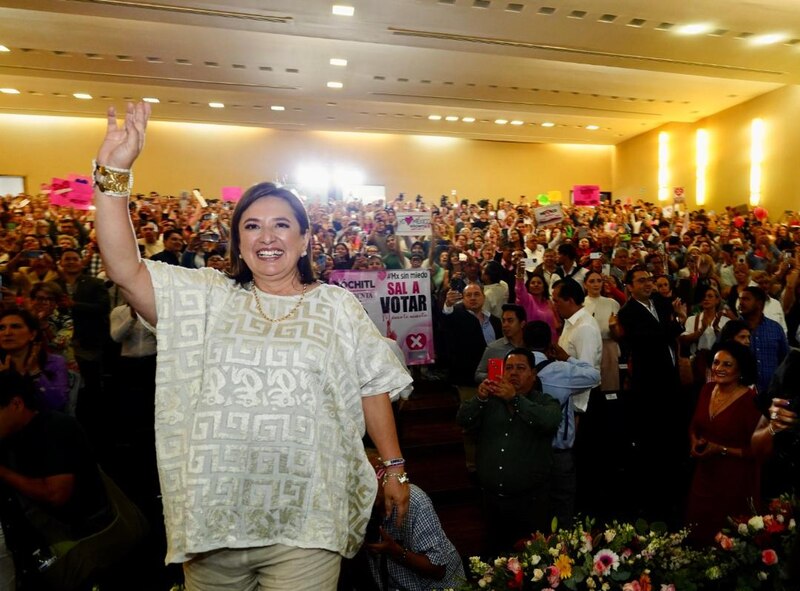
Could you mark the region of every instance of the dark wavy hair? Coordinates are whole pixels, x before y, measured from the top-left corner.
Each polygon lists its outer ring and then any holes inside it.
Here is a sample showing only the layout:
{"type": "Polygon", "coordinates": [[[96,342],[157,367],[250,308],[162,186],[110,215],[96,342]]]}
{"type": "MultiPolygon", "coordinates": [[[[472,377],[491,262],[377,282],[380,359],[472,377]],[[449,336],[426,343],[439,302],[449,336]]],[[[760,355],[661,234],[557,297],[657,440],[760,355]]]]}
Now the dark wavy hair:
{"type": "MultiPolygon", "coordinates": [[[[228,253],[229,269],[226,273],[240,285],[252,281],[253,277],[252,271],[241,257],[240,244],[241,239],[239,226],[244,213],[253,203],[262,198],[273,197],[283,199],[290,206],[299,225],[301,234],[307,234],[306,251],[311,252],[311,240],[310,223],[307,211],[298,197],[288,190],[278,187],[272,183],[265,182],[250,187],[242,196],[236,206],[231,219],[230,230],[230,245],[228,253]]],[[[300,256],[297,265],[301,283],[308,284],[316,281],[309,255],[300,256]]]]}
{"type": "MultiPolygon", "coordinates": [[[[40,368],[48,377],[52,377],[52,374],[46,370],[48,352],[44,342],[42,342],[42,334],[39,320],[30,312],[26,309],[22,308],[12,308],[4,309],[0,314],[0,321],[10,316],[16,316],[20,317],[29,330],[35,335],[34,343],[38,343],[42,345],[39,349],[37,360],[40,368]]],[[[7,353],[0,350],[0,358],[5,359],[7,353]]]]}
{"type": "Polygon", "coordinates": [[[530,291],[529,290],[531,281],[536,277],[542,281],[544,287],[543,288],[542,296],[543,300],[548,301],[550,298],[550,291],[548,283],[544,276],[543,272],[535,272],[526,280],[525,284],[526,290],[530,291]]]}
{"type": "Polygon", "coordinates": [[[754,384],[758,378],[758,371],[756,359],[751,349],[734,341],[731,340],[717,344],[712,350],[715,357],[719,351],[724,351],[730,354],[736,362],[740,373],[740,383],[745,384],[754,384]]]}

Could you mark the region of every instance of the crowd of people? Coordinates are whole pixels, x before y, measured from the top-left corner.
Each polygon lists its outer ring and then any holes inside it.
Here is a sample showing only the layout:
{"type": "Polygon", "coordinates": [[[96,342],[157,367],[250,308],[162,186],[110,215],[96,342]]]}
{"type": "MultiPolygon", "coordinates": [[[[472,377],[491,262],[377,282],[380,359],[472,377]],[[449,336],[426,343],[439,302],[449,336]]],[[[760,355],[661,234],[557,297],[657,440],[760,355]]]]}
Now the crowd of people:
{"type": "MultiPolygon", "coordinates": [[[[146,513],[169,561],[181,563],[191,589],[235,585],[264,576],[263,563],[290,588],[298,588],[298,573],[319,588],[335,587],[340,557],[351,557],[361,545],[380,478],[380,511],[396,520],[370,548],[434,584],[457,574],[446,537],[440,553],[394,543],[409,505],[409,488],[391,414],[390,397],[408,386],[409,377],[353,296],[327,284],[333,270],[429,269],[437,361],[418,375],[456,385],[463,401],[457,419],[468,434],[467,462],[482,490],[492,551],[508,547],[526,533],[598,508],[592,502],[609,405],[620,400],[628,479],[642,492],[626,508],[632,515],[694,525],[697,543],[707,543],[729,514],[745,512],[763,497],[796,487],[798,382],[771,379],[795,371],[800,324],[800,215],[788,212],[770,219],[765,212],[709,211],[628,200],[607,201],[593,207],[563,206],[564,220],[538,226],[535,200],[396,199],[369,202],[341,199],[302,202],[291,192],[267,183],[248,190],[238,204],[202,196],[201,189],[178,196],[95,189],[95,210],[74,210],[50,205],[47,194],[7,196],[0,201],[0,372],[12,387],[18,374],[34,386],[16,401],[9,391],[0,395],[0,419],[18,405],[15,426],[0,420],[0,441],[28,429],[32,411],[73,415],[88,438],[84,444],[72,424],[62,429],[76,452],[105,462],[123,446],[131,462],[122,486],[146,513]],[[395,235],[398,215],[416,211],[431,212],[431,232],[417,237],[395,235]],[[360,441],[365,428],[386,465],[367,459],[360,441]],[[770,470],[770,455],[784,463],[770,470]]],[[[147,114],[138,106],[122,127],[110,127],[97,159],[112,177],[130,169],[141,148],[147,114]]],[[[64,512],[63,486],[26,489],[0,462],[0,484],[64,512]]],[[[422,491],[413,488],[411,503],[428,503],[422,491]]],[[[65,458],[55,470],[72,470],[65,458]]],[[[99,475],[85,466],[97,488],[99,475]]]]}

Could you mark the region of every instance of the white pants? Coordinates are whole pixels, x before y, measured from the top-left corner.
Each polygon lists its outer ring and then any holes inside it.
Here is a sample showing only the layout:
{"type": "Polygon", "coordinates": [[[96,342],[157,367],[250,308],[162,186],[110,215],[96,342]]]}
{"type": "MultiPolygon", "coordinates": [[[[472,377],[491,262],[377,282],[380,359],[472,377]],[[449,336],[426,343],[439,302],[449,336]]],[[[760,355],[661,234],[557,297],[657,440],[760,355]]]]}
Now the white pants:
{"type": "Polygon", "coordinates": [[[14,591],[16,586],[15,581],[15,570],[11,554],[6,546],[2,527],[0,527],[0,591],[14,591]]]}
{"type": "Polygon", "coordinates": [[[240,549],[224,549],[205,553],[184,564],[185,583],[187,591],[334,591],[337,587],[341,558],[339,554],[327,550],[296,548],[277,544],[268,547],[240,549]]]}

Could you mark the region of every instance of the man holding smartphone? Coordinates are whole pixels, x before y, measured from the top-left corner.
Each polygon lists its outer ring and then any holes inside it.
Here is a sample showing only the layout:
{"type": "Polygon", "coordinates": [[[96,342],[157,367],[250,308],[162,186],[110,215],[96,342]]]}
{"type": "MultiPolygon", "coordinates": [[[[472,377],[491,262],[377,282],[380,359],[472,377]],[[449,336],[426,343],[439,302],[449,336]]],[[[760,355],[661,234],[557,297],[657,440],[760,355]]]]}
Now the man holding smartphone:
{"type": "Polygon", "coordinates": [[[535,389],[536,381],[536,363],[533,353],[524,348],[514,348],[505,356],[503,377],[499,380],[485,380],[479,385],[477,396],[461,405],[457,417],[458,424],[477,437],[477,475],[482,489],[490,552],[499,552],[510,549],[516,541],[536,531],[547,531],[549,481],[553,458],[551,443],[561,420],[561,407],[555,399],[535,389]]]}

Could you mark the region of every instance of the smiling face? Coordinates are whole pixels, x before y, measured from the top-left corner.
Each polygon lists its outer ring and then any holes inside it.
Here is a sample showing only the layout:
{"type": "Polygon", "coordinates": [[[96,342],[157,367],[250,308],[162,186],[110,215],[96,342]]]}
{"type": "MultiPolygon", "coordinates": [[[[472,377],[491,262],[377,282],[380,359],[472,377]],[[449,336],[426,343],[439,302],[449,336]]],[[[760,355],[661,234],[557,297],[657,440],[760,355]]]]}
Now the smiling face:
{"type": "Polygon", "coordinates": [[[741,376],[741,372],[738,366],[736,359],[727,351],[722,350],[716,354],[712,363],[712,376],[715,382],[720,386],[724,386],[738,383],[741,376]]]}
{"type": "Polygon", "coordinates": [[[528,286],[528,290],[531,295],[542,297],[544,290],[544,282],[542,278],[537,275],[531,276],[528,286]]]}
{"type": "Polygon", "coordinates": [[[650,297],[654,288],[652,277],[648,271],[635,271],[632,278],[632,283],[628,286],[632,296],[633,297],[638,300],[643,301],[650,297]]]}
{"type": "Polygon", "coordinates": [[[290,281],[299,278],[298,261],[308,247],[308,235],[301,232],[300,225],[287,201],[279,197],[266,197],[257,200],[243,212],[239,226],[240,242],[239,246],[241,255],[257,282],[290,281]]]}

